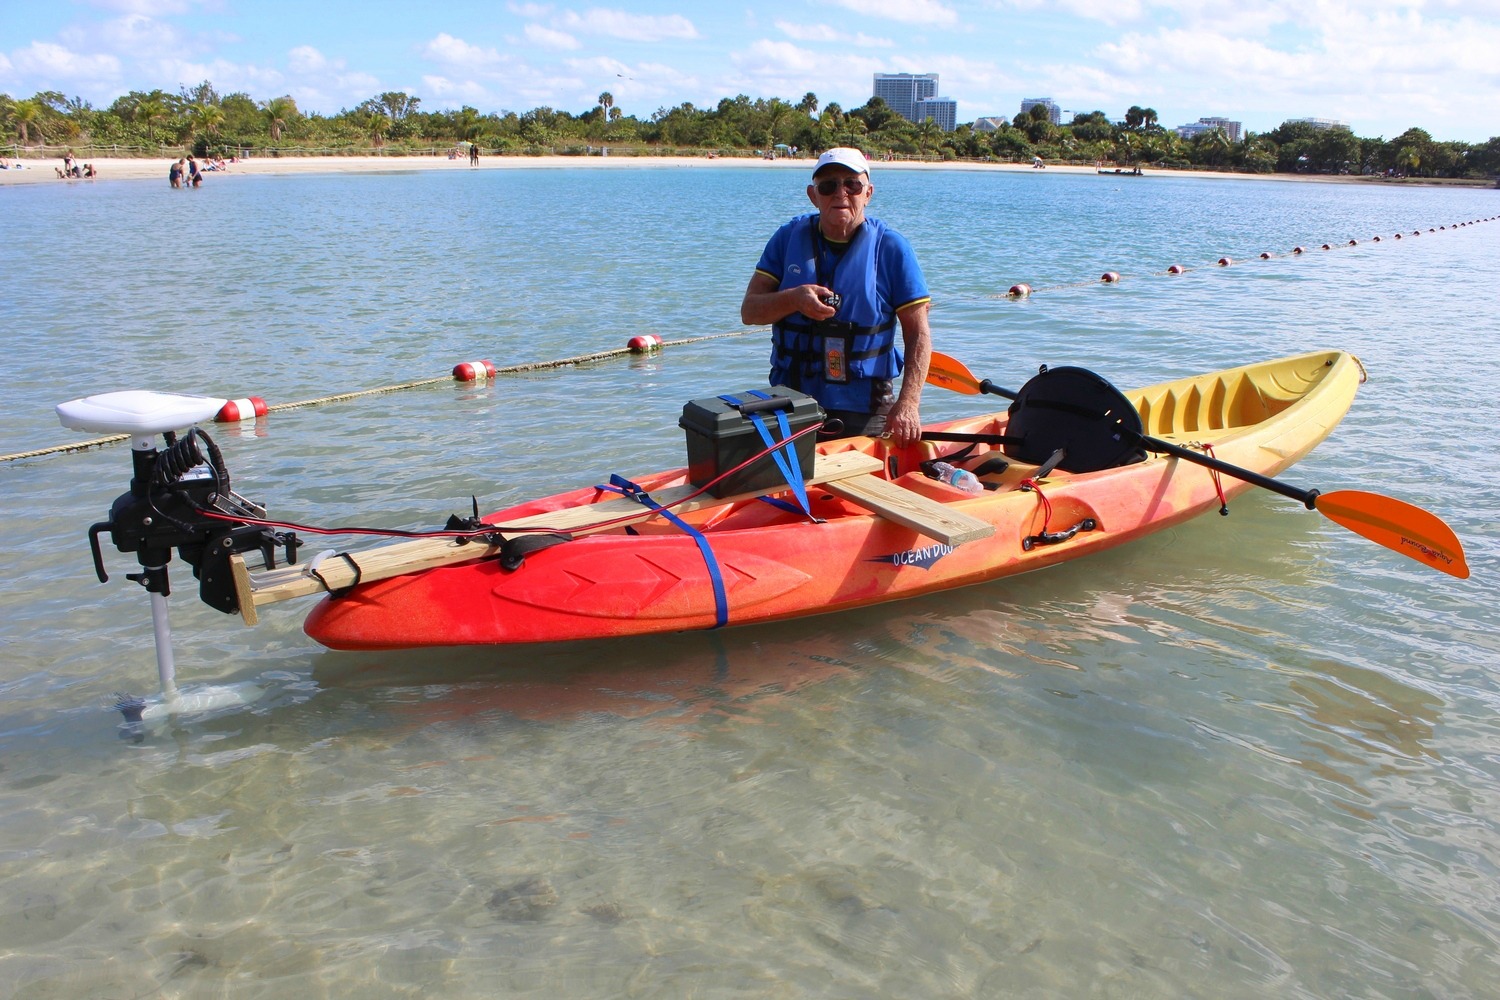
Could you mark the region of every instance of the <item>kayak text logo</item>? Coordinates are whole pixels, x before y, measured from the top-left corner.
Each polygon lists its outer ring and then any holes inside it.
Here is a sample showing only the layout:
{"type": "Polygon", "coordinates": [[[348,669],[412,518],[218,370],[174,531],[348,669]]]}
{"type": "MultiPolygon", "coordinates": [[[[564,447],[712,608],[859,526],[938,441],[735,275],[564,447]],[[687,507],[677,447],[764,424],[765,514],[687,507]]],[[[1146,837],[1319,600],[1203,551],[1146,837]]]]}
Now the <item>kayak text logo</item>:
{"type": "Polygon", "coordinates": [[[926,548],[909,550],[875,558],[869,561],[890,563],[895,566],[916,566],[924,569],[930,569],[939,559],[953,551],[953,547],[945,544],[938,544],[926,548]]]}

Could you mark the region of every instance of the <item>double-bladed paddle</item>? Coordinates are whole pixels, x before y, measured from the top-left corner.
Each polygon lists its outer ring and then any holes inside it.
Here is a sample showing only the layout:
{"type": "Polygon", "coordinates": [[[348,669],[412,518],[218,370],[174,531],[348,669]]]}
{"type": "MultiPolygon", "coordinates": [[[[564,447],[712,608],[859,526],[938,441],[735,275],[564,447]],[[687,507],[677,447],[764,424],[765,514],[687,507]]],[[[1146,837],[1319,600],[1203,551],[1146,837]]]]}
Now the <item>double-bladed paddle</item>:
{"type": "MultiPolygon", "coordinates": [[[[1317,490],[1305,490],[1166,441],[1140,433],[1138,443],[1151,451],[1168,454],[1293,499],[1353,532],[1427,566],[1462,580],[1471,575],[1458,537],[1442,519],[1428,511],[1401,500],[1366,491],[1346,490],[1322,493],[1317,490]]],[[[994,385],[990,380],[977,378],[960,361],[940,353],[932,352],[926,383],[964,394],[992,394],[1015,400],[1019,393],[994,385]]]]}

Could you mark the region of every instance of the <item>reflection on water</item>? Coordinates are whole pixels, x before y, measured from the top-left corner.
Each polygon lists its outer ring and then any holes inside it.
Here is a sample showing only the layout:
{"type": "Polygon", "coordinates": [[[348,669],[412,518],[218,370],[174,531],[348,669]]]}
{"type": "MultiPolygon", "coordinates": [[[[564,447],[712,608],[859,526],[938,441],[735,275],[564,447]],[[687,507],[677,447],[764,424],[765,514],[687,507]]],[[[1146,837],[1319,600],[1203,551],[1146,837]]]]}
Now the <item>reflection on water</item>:
{"type": "MultiPolygon", "coordinates": [[[[1212,516],[1076,565],[896,605],[759,628],[545,648],[339,655],[314,648],[298,627],[306,602],[274,607],[254,631],[192,602],[189,575],[177,569],[173,619],[184,683],[259,683],[269,694],[249,710],[173,720],[134,744],[118,739],[113,694],[153,685],[149,611],[137,587],[94,582],[82,533],[129,480],[123,448],[13,464],[0,469],[6,651],[0,682],[0,978],[16,996],[1212,996],[1488,996],[1500,954],[1496,619],[1483,571],[1500,557],[1495,449],[1483,401],[1500,385],[1495,358],[1472,347],[1500,336],[1489,301],[1499,225],[1259,262],[1257,253],[1493,213],[1489,193],[1150,178],[1127,189],[1074,177],[887,171],[879,211],[914,239],[935,289],[938,346],[1003,384],[1019,384],[1038,364],[1083,363],[1125,386],[1317,347],[1352,349],[1372,373],[1348,419],[1286,479],[1307,489],[1373,488],[1441,512],[1466,539],[1475,580],[1439,580],[1283,499],[1252,493],[1212,516]],[[1226,255],[1251,263],[1169,277],[1157,272],[1226,255]],[[1005,288],[1089,282],[1010,303],[1005,288]],[[1092,284],[1103,269],[1128,275],[1117,287],[1092,284]]],[[[182,200],[129,184],[8,192],[8,295],[0,291],[5,452],[64,440],[51,406],[92,389],[148,386],[298,400],[440,374],[460,360],[535,361],[618,347],[641,331],[678,338],[736,329],[738,299],[764,237],[802,198],[778,171],[620,171],[253,179],[182,200]],[[190,292],[161,282],[159,235],[205,227],[238,235],[190,292]],[[108,336],[109,371],[58,373],[57,357],[94,358],[108,336]],[[467,213],[473,238],[455,251],[444,221],[467,213]],[[691,234],[667,205],[703,207],[691,234]]],[[[479,496],[487,510],[589,481],[680,464],[682,402],[761,381],[767,345],[754,335],[463,386],[441,384],[214,429],[242,491],[295,521],[432,527],[479,496]]],[[[923,407],[932,418],[972,414],[975,398],[929,390],[923,407]]]]}

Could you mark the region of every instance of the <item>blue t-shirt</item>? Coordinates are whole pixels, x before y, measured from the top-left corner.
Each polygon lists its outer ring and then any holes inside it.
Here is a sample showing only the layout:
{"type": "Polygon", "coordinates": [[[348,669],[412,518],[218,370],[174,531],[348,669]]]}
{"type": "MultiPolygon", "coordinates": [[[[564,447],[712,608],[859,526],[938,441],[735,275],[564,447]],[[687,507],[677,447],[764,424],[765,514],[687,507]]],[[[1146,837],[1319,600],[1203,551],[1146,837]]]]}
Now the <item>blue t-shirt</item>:
{"type": "MultiPolygon", "coordinates": [[[[810,225],[816,226],[816,213],[810,213],[783,224],[769,240],[755,269],[776,280],[780,289],[813,282],[830,288],[844,249],[851,244],[836,244],[824,239],[815,241],[821,250],[813,273],[808,273],[805,264],[805,242],[799,248],[791,245],[810,225]]],[[[920,265],[908,241],[895,230],[885,227],[876,258],[876,283],[879,317],[877,325],[893,319],[900,309],[931,299],[920,265]]],[[[866,225],[879,221],[867,217],[866,225]]]]}

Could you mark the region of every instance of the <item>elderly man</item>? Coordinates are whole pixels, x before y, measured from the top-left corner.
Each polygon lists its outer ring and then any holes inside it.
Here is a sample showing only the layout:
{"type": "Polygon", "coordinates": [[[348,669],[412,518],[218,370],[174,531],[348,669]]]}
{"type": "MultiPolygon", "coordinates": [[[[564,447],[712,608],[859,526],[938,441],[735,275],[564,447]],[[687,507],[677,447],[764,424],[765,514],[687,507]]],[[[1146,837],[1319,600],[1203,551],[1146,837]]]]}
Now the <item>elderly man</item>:
{"type": "Polygon", "coordinates": [[[928,318],[930,297],[921,269],[905,237],[864,213],[873,193],[868,161],[857,148],[835,148],[821,154],[806,193],[817,211],[791,220],[770,237],[741,302],[744,324],[772,324],[771,385],[783,384],[815,397],[829,414],[829,426],[839,435],[889,435],[900,445],[915,443],[921,433],[919,403],[932,349],[928,318]],[[905,367],[906,374],[896,397],[892,383],[905,367]],[[899,320],[901,343],[894,336],[899,320]]]}

